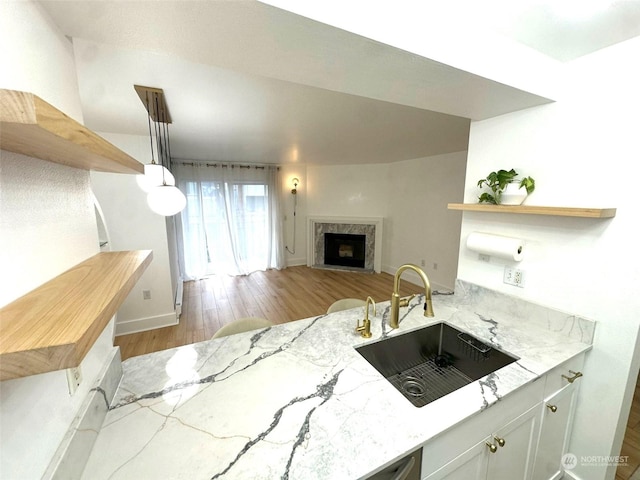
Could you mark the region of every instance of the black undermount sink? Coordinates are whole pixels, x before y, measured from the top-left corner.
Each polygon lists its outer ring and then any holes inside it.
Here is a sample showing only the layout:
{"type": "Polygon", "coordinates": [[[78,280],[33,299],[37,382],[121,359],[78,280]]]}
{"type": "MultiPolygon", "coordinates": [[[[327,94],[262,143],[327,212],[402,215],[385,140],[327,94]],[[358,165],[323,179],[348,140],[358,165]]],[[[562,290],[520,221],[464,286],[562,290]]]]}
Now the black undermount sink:
{"type": "Polygon", "coordinates": [[[421,407],[495,371],[518,359],[492,347],[465,332],[460,331],[443,322],[427,327],[365,345],[355,348],[358,352],[416,407],[421,407]]]}

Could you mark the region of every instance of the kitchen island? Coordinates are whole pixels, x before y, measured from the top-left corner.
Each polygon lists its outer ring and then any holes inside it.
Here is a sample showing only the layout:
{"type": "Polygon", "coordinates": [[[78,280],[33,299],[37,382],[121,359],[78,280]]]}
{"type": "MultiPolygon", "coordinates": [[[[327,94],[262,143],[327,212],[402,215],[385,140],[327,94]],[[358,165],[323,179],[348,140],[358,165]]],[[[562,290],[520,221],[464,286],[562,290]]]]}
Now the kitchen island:
{"type": "Polygon", "coordinates": [[[132,358],[123,362],[123,377],[99,433],[84,472],[84,479],[305,479],[362,479],[428,442],[437,442],[440,434],[490,408],[499,408],[501,399],[538,380],[550,370],[591,348],[595,323],[458,280],[455,293],[434,295],[435,318],[423,317],[423,296],[415,297],[407,308],[400,308],[400,329],[388,329],[389,301],[378,306],[378,314],[372,318],[372,337],[366,340],[354,331],[357,321],[363,318],[363,308],[314,317],[263,329],[132,358]],[[421,408],[414,407],[356,351],[353,347],[442,321],[520,359],[421,408]]]}

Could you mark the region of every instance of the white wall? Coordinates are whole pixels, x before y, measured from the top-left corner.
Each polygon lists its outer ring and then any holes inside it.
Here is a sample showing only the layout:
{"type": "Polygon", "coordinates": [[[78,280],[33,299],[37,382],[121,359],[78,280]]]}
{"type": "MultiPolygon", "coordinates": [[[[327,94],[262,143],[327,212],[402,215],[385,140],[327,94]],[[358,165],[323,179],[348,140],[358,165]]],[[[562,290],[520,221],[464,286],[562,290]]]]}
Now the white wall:
{"type": "Polygon", "coordinates": [[[389,211],[387,202],[389,187],[386,178],[389,167],[385,164],[372,164],[368,165],[349,165],[307,166],[307,216],[320,216],[385,217],[389,211]]]}
{"type": "MultiPolygon", "coordinates": [[[[91,196],[88,172],[8,152],[0,151],[0,282],[0,306],[6,304],[99,251],[96,222],[91,196]]],[[[0,384],[0,470],[2,478],[41,478],[88,392],[113,349],[111,341],[113,325],[111,321],[81,364],[84,381],[73,397],[68,394],[65,371],[52,372],[20,379],[5,381],[0,384]]],[[[3,66],[0,70],[0,87],[33,92],[77,120],[82,120],[71,45],[67,39],[54,28],[37,3],[22,2],[0,2],[0,41],[3,66]]]]}
{"type": "MultiPolygon", "coordinates": [[[[128,250],[149,249],[153,250],[153,260],[118,311],[116,326],[116,335],[177,324],[174,308],[174,295],[171,279],[166,223],[165,218],[151,211],[146,202],[146,195],[138,186],[134,175],[126,175],[98,172],[91,172],[92,188],[102,208],[110,235],[112,250],[128,250]],[[143,290],[151,290],[151,300],[143,300],[143,290]]],[[[150,153],[149,137],[98,132],[104,138],[142,163],[149,163],[150,153]]]]}
{"type": "Polygon", "coordinates": [[[403,263],[412,263],[419,265],[425,260],[424,270],[434,287],[453,289],[457,274],[459,241],[461,218],[460,212],[447,209],[447,203],[461,203],[463,196],[466,161],[466,151],[389,164],[387,180],[389,184],[388,202],[389,210],[384,232],[386,248],[383,253],[384,270],[393,273],[403,263]]]}
{"type": "Polygon", "coordinates": [[[315,166],[309,166],[307,174],[307,215],[323,216],[384,217],[382,259],[384,272],[393,273],[404,263],[421,264],[421,260],[425,260],[425,270],[435,288],[453,288],[457,270],[458,243],[461,213],[447,210],[446,205],[451,202],[461,202],[463,194],[466,152],[455,153],[386,164],[315,166]]]}
{"type": "Polygon", "coordinates": [[[571,472],[584,480],[613,479],[615,466],[601,467],[580,463],[580,456],[618,455],[624,433],[630,401],[638,372],[638,356],[635,350],[638,335],[640,303],[638,295],[640,265],[633,251],[638,215],[636,190],[623,185],[622,178],[635,179],[640,173],[637,114],[640,109],[640,71],[635,60],[640,56],[640,39],[636,38],[585,57],[568,65],[564,96],[555,104],[527,110],[472,124],[468,158],[465,201],[474,202],[477,194],[476,182],[492,170],[513,167],[537,179],[537,189],[526,202],[533,205],[617,207],[617,216],[610,220],[599,220],[493,214],[464,213],[462,228],[462,242],[474,230],[521,236],[526,240],[526,256],[518,266],[525,271],[525,289],[502,284],[503,262],[482,263],[463,246],[460,250],[459,277],[474,283],[597,320],[594,348],[587,357],[570,451],[579,457],[579,466],[571,472]]]}

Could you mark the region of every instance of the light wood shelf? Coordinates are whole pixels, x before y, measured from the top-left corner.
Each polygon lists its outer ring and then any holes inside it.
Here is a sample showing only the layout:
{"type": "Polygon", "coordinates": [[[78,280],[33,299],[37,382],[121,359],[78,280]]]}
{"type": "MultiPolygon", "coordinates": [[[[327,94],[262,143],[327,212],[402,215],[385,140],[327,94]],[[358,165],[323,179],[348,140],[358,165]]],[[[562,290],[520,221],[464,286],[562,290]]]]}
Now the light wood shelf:
{"type": "Polygon", "coordinates": [[[448,203],[448,209],[455,210],[498,213],[523,214],[538,215],[559,216],[592,218],[611,218],[616,216],[616,208],[586,208],[556,207],[517,205],[519,206],[507,205],[472,204],[448,203]]]}
{"type": "Polygon", "coordinates": [[[28,92],[0,89],[0,148],[9,151],[77,168],[107,172],[135,174],[144,172],[144,166],[139,162],[79,123],[37,96],[28,92]]]}
{"type": "Polygon", "coordinates": [[[139,251],[111,252],[100,253],[75,266],[20,298],[0,309],[0,381],[78,366],[127,296],[152,259],[152,253],[149,249],[139,251]]]}

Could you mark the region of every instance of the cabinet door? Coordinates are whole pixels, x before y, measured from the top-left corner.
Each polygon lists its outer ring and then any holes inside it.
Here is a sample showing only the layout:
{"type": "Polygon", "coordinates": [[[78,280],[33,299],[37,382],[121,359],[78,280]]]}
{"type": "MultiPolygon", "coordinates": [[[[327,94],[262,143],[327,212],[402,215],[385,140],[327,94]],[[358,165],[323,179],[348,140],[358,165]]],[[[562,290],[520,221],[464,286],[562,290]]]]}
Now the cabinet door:
{"type": "Polygon", "coordinates": [[[543,404],[541,418],[541,428],[534,471],[534,480],[555,480],[561,478],[563,474],[563,470],[561,466],[561,458],[567,451],[577,394],[577,384],[569,384],[545,400],[543,404]]]}
{"type": "Polygon", "coordinates": [[[469,480],[484,479],[486,475],[488,455],[487,456],[488,448],[486,444],[489,440],[490,436],[480,442],[439,469],[423,478],[423,480],[469,480]]]}
{"type": "Polygon", "coordinates": [[[530,479],[533,471],[535,451],[539,433],[539,404],[508,424],[496,431],[490,441],[497,446],[496,452],[489,454],[487,479],[498,480],[530,479]],[[504,446],[499,446],[500,440],[504,440],[504,446]]]}

